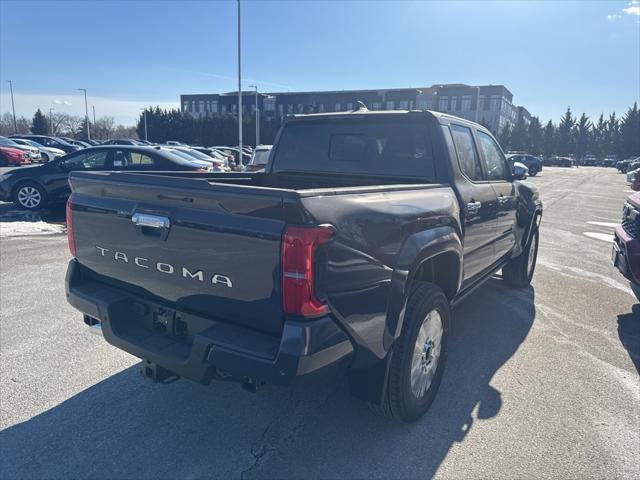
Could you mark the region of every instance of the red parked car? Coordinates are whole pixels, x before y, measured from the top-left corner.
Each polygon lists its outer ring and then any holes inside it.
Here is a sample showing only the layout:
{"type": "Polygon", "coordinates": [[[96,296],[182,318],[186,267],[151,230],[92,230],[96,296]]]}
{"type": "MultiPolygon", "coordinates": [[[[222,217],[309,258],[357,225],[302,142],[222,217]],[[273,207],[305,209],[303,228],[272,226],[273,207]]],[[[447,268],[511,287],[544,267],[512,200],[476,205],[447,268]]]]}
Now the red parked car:
{"type": "Polygon", "coordinates": [[[612,263],[630,282],[631,287],[640,302],[640,193],[634,193],[628,197],[623,210],[622,221],[621,225],[616,227],[612,254],[612,263]]]}
{"type": "Polygon", "coordinates": [[[0,166],[6,166],[10,165],[19,166],[32,163],[31,162],[30,156],[28,151],[18,149],[1,145],[0,146],[0,166]]]}

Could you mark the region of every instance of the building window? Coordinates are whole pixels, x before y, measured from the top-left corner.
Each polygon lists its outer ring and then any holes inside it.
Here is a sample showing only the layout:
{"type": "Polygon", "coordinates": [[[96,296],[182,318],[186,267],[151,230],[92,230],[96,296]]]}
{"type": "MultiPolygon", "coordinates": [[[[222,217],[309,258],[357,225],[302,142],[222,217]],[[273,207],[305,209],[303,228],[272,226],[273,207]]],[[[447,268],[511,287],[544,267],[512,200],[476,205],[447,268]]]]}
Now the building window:
{"type": "Polygon", "coordinates": [[[302,104],[298,104],[297,107],[297,113],[304,113],[304,105],[302,104]]]}
{"type": "Polygon", "coordinates": [[[346,105],[346,110],[349,111],[353,110],[353,104],[352,102],[348,102],[346,105]]]}
{"type": "Polygon", "coordinates": [[[211,104],[211,111],[214,113],[218,113],[218,102],[216,101],[212,101],[211,104]]]}
{"type": "Polygon", "coordinates": [[[417,108],[420,110],[427,110],[428,108],[428,102],[424,100],[421,100],[417,102],[417,108]]]}
{"type": "Polygon", "coordinates": [[[448,108],[448,96],[441,96],[439,97],[438,110],[441,111],[446,111],[448,108]]]}
{"type": "Polygon", "coordinates": [[[471,103],[472,99],[471,95],[463,95],[462,98],[461,105],[462,111],[470,111],[471,109],[471,103]]]}
{"type": "Polygon", "coordinates": [[[185,101],[184,103],[183,101],[183,111],[188,112],[189,110],[189,102],[185,101]]]}
{"type": "Polygon", "coordinates": [[[394,110],[395,108],[395,102],[393,101],[387,101],[386,104],[386,109],[389,110],[394,110]]]}
{"type": "Polygon", "coordinates": [[[292,104],[287,104],[287,113],[289,114],[293,114],[294,112],[294,105],[292,104]]]}
{"type": "Polygon", "coordinates": [[[223,104],[222,106],[221,104],[221,113],[227,113],[227,106],[223,104]]]}
{"type": "Polygon", "coordinates": [[[400,101],[399,104],[399,109],[403,110],[407,110],[409,107],[409,102],[407,101],[400,101]]]}
{"type": "Polygon", "coordinates": [[[498,95],[492,95],[490,101],[490,110],[494,111],[498,111],[500,108],[501,97],[498,95]]]}
{"type": "Polygon", "coordinates": [[[380,110],[381,108],[381,102],[372,102],[371,105],[371,109],[374,110],[380,110]]]}
{"type": "Polygon", "coordinates": [[[284,106],[283,104],[279,104],[278,107],[279,116],[282,117],[284,116],[284,106]]]}
{"type": "Polygon", "coordinates": [[[189,111],[193,112],[191,113],[196,112],[196,103],[195,101],[191,101],[191,110],[189,111]]]}
{"type": "Polygon", "coordinates": [[[483,105],[483,110],[489,110],[490,102],[490,97],[488,96],[481,96],[481,101],[483,105]]]}
{"type": "Polygon", "coordinates": [[[324,104],[322,103],[321,102],[318,106],[318,112],[321,113],[325,111],[324,108],[324,104]]]}
{"type": "Polygon", "coordinates": [[[336,103],[335,106],[335,110],[333,110],[337,112],[341,111],[341,105],[340,103],[336,103]]]}
{"type": "Polygon", "coordinates": [[[204,101],[202,100],[199,101],[199,106],[198,111],[200,112],[204,112],[205,110],[204,105],[204,101]]]}
{"type": "Polygon", "coordinates": [[[457,98],[456,96],[452,96],[451,98],[450,105],[450,109],[451,111],[455,111],[457,106],[457,98]]]}

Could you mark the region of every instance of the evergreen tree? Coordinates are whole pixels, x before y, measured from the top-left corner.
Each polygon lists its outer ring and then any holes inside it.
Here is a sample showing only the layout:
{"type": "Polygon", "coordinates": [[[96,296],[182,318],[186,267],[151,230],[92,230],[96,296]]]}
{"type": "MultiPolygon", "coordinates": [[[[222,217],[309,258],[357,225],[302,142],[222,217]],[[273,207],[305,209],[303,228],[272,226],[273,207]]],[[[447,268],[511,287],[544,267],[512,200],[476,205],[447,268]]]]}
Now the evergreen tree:
{"type": "Polygon", "coordinates": [[[497,136],[504,151],[508,151],[511,150],[511,128],[510,123],[507,123],[500,133],[501,134],[497,135],[497,136]]]}
{"type": "Polygon", "coordinates": [[[47,119],[43,114],[39,108],[35,113],[32,121],[31,128],[31,133],[35,135],[49,135],[49,123],[47,119]]]}
{"type": "Polygon", "coordinates": [[[528,144],[526,150],[535,155],[540,155],[543,151],[543,128],[540,121],[538,117],[533,117],[528,127],[527,136],[528,140],[528,144]]]}
{"type": "Polygon", "coordinates": [[[88,132],[87,127],[88,125],[91,130],[93,130],[93,126],[89,120],[88,122],[86,117],[82,119],[81,123],[78,128],[74,135],[76,137],[74,138],[84,139],[88,139],[88,132]]]}
{"type": "Polygon", "coordinates": [[[528,142],[528,137],[527,126],[524,121],[524,119],[521,115],[516,122],[511,132],[511,149],[517,151],[522,151],[527,150],[528,142]]]}
{"type": "Polygon", "coordinates": [[[609,117],[609,119],[605,121],[604,125],[604,129],[602,141],[602,153],[604,156],[609,155],[616,154],[617,150],[618,143],[619,129],[619,122],[614,111],[609,117]]]}
{"type": "Polygon", "coordinates": [[[582,159],[589,150],[591,145],[592,129],[592,124],[588,117],[583,113],[577,123],[576,123],[574,136],[576,141],[575,148],[576,159],[582,159]]]}
{"type": "Polygon", "coordinates": [[[620,135],[620,146],[622,155],[620,159],[640,156],[640,111],[636,102],[635,101],[633,107],[630,107],[624,117],[620,125],[619,131],[620,135]]]}
{"type": "Polygon", "coordinates": [[[575,149],[574,132],[575,120],[572,115],[569,106],[566,112],[560,120],[557,131],[557,142],[556,146],[559,154],[568,155],[573,153],[575,149]]]}
{"type": "Polygon", "coordinates": [[[601,113],[596,123],[593,127],[591,149],[591,151],[596,157],[600,158],[604,156],[604,151],[605,149],[603,144],[604,142],[605,132],[606,126],[603,114],[601,113]]]}
{"type": "Polygon", "coordinates": [[[549,120],[544,129],[543,134],[543,154],[547,157],[556,154],[556,129],[551,120],[549,120]]]}

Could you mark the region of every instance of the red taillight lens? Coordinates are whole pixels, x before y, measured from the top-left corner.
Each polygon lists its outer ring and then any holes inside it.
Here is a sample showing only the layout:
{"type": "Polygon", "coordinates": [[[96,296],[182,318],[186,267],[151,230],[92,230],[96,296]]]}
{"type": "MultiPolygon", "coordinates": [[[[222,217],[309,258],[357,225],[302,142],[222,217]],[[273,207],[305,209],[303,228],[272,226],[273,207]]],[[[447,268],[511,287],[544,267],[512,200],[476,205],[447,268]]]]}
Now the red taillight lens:
{"type": "Polygon", "coordinates": [[[74,194],[71,194],[67,202],[66,207],[66,214],[67,236],[70,253],[74,258],[76,255],[75,242],[74,238],[73,225],[73,204],[74,194]]]}
{"type": "Polygon", "coordinates": [[[287,227],[283,236],[282,259],[282,287],[283,309],[286,314],[308,317],[318,316],[328,312],[328,306],[316,297],[315,288],[315,270],[314,259],[317,248],[332,239],[335,232],[335,227],[328,225],[313,227],[287,227]]]}

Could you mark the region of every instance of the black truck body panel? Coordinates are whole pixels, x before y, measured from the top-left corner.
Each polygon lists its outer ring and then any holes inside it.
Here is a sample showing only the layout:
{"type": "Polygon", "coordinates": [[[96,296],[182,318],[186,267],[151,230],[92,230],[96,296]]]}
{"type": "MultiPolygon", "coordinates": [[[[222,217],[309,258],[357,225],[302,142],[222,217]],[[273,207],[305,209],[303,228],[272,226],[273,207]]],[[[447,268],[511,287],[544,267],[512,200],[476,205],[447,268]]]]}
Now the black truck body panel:
{"type": "Polygon", "coordinates": [[[120,348],[182,376],[205,383],[223,373],[240,378],[250,377],[277,383],[290,383],[295,377],[348,365],[353,370],[368,368],[389,357],[389,350],[401,331],[405,307],[413,281],[428,279],[440,285],[453,303],[488,278],[508,260],[520,254],[542,208],[537,192],[528,182],[507,178],[498,181],[470,180],[461,171],[449,128],[452,123],[470,128],[477,143],[476,131],[489,132],[472,122],[429,112],[356,113],[352,114],[311,115],[290,119],[279,133],[265,173],[231,174],[72,173],[70,178],[76,258],[70,263],[66,289],[70,303],[88,316],[101,322],[106,340],[120,348]],[[427,155],[421,146],[410,161],[433,155],[432,178],[362,172],[309,172],[278,168],[279,141],[288,125],[311,125],[329,117],[356,124],[369,115],[383,118],[408,118],[423,125],[429,142],[427,155]],[[293,317],[284,313],[282,301],[282,237],[288,226],[314,226],[330,224],[336,232],[319,261],[322,272],[322,297],[328,312],[317,319],[293,317]],[[166,219],[168,225],[160,229],[143,227],[131,221],[137,214],[166,219]]]}

